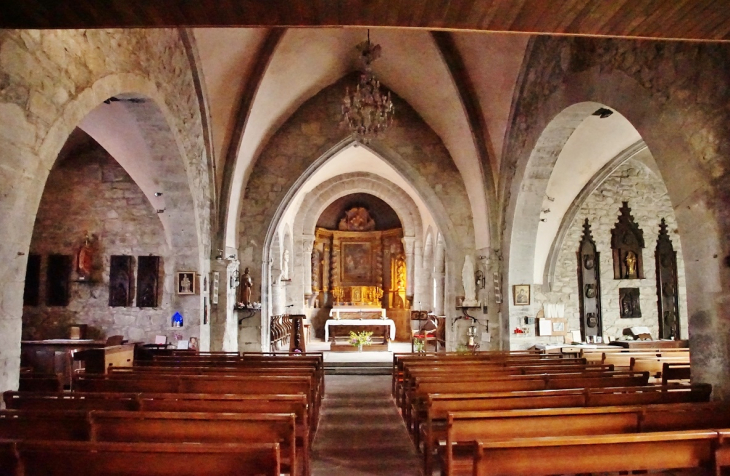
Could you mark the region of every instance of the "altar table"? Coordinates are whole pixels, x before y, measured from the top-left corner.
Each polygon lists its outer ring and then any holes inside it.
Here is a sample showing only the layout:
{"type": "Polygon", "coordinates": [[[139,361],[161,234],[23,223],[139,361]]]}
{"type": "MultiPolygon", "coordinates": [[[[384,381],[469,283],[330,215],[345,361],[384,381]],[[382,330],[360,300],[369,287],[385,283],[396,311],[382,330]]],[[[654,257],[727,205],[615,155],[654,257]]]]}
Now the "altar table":
{"type": "Polygon", "coordinates": [[[389,326],[389,338],[391,341],[395,339],[396,328],[395,323],[392,319],[328,319],[325,324],[325,342],[329,342],[329,326],[389,326]]]}

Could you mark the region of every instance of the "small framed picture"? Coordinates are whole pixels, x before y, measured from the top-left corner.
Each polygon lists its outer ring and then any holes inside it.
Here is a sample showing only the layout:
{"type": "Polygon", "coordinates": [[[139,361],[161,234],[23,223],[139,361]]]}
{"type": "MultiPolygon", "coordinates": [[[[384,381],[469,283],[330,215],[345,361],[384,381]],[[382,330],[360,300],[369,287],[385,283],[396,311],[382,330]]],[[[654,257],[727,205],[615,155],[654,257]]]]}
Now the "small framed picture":
{"type": "Polygon", "coordinates": [[[526,306],[530,305],[530,285],[526,284],[522,285],[513,285],[513,297],[515,306],[526,306]]]}
{"type": "Polygon", "coordinates": [[[190,295],[195,294],[196,282],[196,273],[192,271],[186,271],[182,272],[177,273],[176,287],[178,295],[190,295]]]}
{"type": "Polygon", "coordinates": [[[603,341],[602,336],[595,336],[594,338],[594,342],[599,344],[604,342],[603,341]]]}

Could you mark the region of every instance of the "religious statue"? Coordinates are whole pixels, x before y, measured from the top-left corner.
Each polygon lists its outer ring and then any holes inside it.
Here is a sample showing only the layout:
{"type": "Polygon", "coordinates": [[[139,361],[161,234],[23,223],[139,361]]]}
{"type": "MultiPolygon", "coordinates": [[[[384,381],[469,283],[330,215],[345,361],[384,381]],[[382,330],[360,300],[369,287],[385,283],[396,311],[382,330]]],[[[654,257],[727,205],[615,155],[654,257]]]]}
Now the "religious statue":
{"type": "Polygon", "coordinates": [[[634,252],[630,251],[626,255],[625,259],[626,267],[626,278],[636,278],[636,264],[637,260],[634,252]]]}
{"type": "Polygon", "coordinates": [[[468,307],[478,306],[479,304],[476,298],[476,286],[474,266],[473,258],[469,255],[466,255],[462,271],[462,278],[465,296],[461,306],[468,307]]]}
{"type": "Polygon", "coordinates": [[[90,243],[91,239],[88,233],[86,235],[84,244],[80,249],[77,255],[77,271],[79,280],[88,280],[91,278],[93,263],[93,249],[90,243]]]}
{"type": "Polygon", "coordinates": [[[281,273],[281,280],[289,280],[289,250],[285,249],[283,253],[281,273]]]}
{"type": "Polygon", "coordinates": [[[240,281],[242,286],[242,302],[245,307],[251,304],[251,300],[252,288],[253,284],[252,279],[249,273],[249,269],[250,268],[246,267],[240,281]]]}
{"type": "Polygon", "coordinates": [[[192,283],[192,282],[188,276],[188,274],[183,274],[183,277],[180,283],[180,293],[191,293],[192,291],[191,287],[192,283]]]}

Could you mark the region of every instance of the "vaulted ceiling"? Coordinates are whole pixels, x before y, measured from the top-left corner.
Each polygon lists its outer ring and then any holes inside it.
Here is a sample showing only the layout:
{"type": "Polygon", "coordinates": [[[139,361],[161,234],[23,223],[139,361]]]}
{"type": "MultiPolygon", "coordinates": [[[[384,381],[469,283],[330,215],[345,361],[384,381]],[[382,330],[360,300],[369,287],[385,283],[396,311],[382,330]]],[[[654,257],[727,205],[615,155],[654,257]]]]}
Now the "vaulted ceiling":
{"type": "MultiPolygon", "coordinates": [[[[235,233],[238,203],[254,163],[271,136],[304,102],[357,67],[355,45],[366,38],[368,25],[373,43],[381,44],[384,54],[374,65],[374,71],[383,84],[409,103],[442,140],[460,172],[469,195],[477,248],[489,247],[499,172],[511,109],[530,35],[537,33],[643,38],[730,41],[730,10],[723,0],[611,0],[567,0],[559,3],[542,0],[414,0],[406,2],[375,0],[246,0],[233,2],[170,0],[155,2],[144,0],[99,3],[64,0],[24,0],[0,5],[0,28],[149,27],[187,26],[186,33],[195,55],[212,137],[211,152],[214,158],[220,223],[227,223],[229,244],[235,233]],[[211,28],[219,25],[238,28],[211,28]]],[[[628,136],[609,139],[616,144],[631,144],[637,138],[628,136]]],[[[597,143],[587,134],[581,144],[597,143]]]]}

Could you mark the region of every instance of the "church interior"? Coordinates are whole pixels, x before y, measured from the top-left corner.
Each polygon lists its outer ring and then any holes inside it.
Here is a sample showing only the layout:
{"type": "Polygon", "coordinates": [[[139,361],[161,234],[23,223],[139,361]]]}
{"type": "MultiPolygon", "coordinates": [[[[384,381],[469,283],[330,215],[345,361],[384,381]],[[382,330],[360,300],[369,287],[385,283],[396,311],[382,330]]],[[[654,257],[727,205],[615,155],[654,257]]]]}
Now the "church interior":
{"type": "Polygon", "coordinates": [[[49,358],[51,367],[74,368],[53,352],[68,339],[198,350],[201,354],[288,351],[304,342],[324,353],[357,351],[350,330],[372,332],[364,351],[437,351],[446,354],[557,352],[578,344],[597,349],[647,339],[659,348],[684,348],[693,384],[711,384],[713,401],[730,397],[730,57],[730,10],[719,1],[627,2],[454,1],[418,0],[411,6],[366,0],[198,3],[171,0],[166,7],[134,0],[127,8],[31,0],[0,7],[0,391],[16,391],[29,360],[49,358]],[[51,341],[50,355],[32,350],[51,341]]]}

